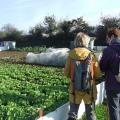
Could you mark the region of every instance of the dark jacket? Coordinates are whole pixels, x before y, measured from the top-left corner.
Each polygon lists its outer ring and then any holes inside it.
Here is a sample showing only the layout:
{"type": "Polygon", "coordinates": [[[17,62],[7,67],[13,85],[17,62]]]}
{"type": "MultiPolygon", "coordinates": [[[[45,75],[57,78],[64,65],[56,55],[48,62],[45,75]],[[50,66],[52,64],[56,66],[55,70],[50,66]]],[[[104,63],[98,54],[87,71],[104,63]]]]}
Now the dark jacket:
{"type": "Polygon", "coordinates": [[[105,80],[105,84],[106,90],[120,90],[120,83],[117,82],[115,78],[115,75],[119,74],[118,73],[120,59],[116,59],[115,60],[116,56],[120,56],[120,38],[118,39],[116,39],[112,40],[111,45],[104,49],[102,57],[100,61],[100,68],[102,72],[105,72],[105,76],[106,76],[105,80]]]}

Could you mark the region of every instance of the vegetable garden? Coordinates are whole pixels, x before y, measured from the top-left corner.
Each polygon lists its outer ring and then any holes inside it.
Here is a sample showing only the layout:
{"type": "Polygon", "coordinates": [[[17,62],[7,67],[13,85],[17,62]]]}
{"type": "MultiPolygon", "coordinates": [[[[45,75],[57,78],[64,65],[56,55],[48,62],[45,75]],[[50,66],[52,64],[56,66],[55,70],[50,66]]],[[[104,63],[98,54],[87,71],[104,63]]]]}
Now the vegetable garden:
{"type": "Polygon", "coordinates": [[[45,113],[45,114],[56,109],[56,108],[60,106],[68,101],[68,82],[67,78],[63,75],[63,68],[49,67],[32,65],[22,64],[10,64],[10,62],[16,61],[14,56],[12,56],[12,51],[7,58],[9,63],[7,63],[6,60],[6,56],[1,56],[0,65],[0,120],[34,120],[37,116],[37,109],[39,108],[43,108],[45,113]],[[13,59],[8,59],[11,58],[13,59]]]}
{"type": "MultiPolygon", "coordinates": [[[[54,110],[65,103],[68,102],[68,80],[63,74],[63,68],[58,67],[46,66],[33,65],[25,64],[25,57],[27,54],[27,52],[31,52],[33,51],[37,53],[42,52],[46,50],[46,48],[26,48],[22,49],[20,48],[14,51],[4,51],[0,52],[0,120],[34,120],[38,116],[37,109],[40,108],[44,109],[44,114],[46,114],[54,110]]],[[[98,120],[104,119],[105,115],[104,106],[97,106],[96,108],[96,112],[98,120]]],[[[84,115],[82,119],[83,120],[85,120],[84,115]]]]}

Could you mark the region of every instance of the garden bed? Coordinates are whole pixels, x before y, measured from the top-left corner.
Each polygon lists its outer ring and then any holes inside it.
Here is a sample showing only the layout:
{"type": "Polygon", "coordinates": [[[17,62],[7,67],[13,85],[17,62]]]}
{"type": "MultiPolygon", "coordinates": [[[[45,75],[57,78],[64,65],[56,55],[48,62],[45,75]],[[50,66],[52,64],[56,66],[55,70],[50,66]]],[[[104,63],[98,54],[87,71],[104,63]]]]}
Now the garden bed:
{"type": "Polygon", "coordinates": [[[37,109],[40,108],[44,109],[44,113],[46,114],[54,110],[62,105],[68,101],[68,80],[67,78],[63,76],[63,70],[62,68],[50,67],[39,66],[22,64],[9,64],[13,62],[9,58],[13,57],[18,62],[22,62],[21,59],[22,57],[22,61],[26,54],[26,52],[6,51],[0,53],[0,57],[5,59],[2,60],[0,64],[0,87],[1,85],[0,92],[0,119],[3,120],[33,120],[38,116],[37,113],[37,109]],[[6,60],[8,57],[7,61],[6,60]]]}
{"type": "Polygon", "coordinates": [[[25,58],[27,54],[27,52],[11,51],[1,51],[0,54],[0,62],[25,62],[25,58]]]}
{"type": "MultiPolygon", "coordinates": [[[[68,79],[64,76],[63,75],[63,68],[54,67],[50,66],[42,66],[34,64],[29,65],[25,62],[25,58],[27,54],[27,52],[12,51],[4,51],[0,52],[0,87],[1,85],[0,92],[0,112],[1,110],[0,116],[1,120],[33,120],[38,116],[37,109],[40,108],[44,109],[44,111],[45,117],[49,116],[53,115],[52,111],[54,111],[55,115],[59,114],[60,116],[62,112],[57,112],[60,110],[59,107],[67,102],[68,102],[68,79]]],[[[101,103],[103,99],[104,94],[104,90],[103,89],[104,85],[99,85],[98,89],[99,91],[97,103],[101,103]]],[[[53,116],[52,116],[53,118],[52,120],[57,120],[53,116]]],[[[65,116],[68,114],[64,112],[65,116]]],[[[68,106],[66,108],[68,111],[68,106]]],[[[84,112],[84,108],[83,111],[81,114],[84,112]]]]}

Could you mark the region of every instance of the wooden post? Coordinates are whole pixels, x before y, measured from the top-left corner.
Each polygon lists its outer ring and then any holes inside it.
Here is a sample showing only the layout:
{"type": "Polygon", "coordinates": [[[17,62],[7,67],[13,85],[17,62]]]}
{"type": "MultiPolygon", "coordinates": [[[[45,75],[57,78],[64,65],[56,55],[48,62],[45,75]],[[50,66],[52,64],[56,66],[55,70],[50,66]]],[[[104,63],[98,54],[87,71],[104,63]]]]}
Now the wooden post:
{"type": "Polygon", "coordinates": [[[44,110],[42,108],[38,108],[37,113],[38,111],[38,116],[39,118],[44,116],[44,110]]]}

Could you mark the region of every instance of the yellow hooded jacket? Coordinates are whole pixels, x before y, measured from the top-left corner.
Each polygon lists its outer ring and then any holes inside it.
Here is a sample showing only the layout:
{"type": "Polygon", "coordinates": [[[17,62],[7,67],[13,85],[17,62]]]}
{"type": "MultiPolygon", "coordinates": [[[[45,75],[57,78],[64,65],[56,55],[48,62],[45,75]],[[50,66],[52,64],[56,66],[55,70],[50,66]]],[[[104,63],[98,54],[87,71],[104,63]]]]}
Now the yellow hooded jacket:
{"type": "Polygon", "coordinates": [[[93,70],[94,73],[93,78],[95,80],[91,80],[93,81],[93,93],[91,90],[89,94],[87,92],[83,92],[74,90],[74,95],[73,92],[73,87],[71,79],[72,79],[71,76],[71,69],[72,71],[71,63],[71,59],[82,60],[86,59],[90,53],[92,51],[90,51],[86,48],[74,48],[74,49],[70,51],[67,61],[66,60],[65,70],[64,72],[67,77],[70,78],[69,94],[69,100],[71,103],[80,104],[82,100],[83,100],[85,104],[90,104],[94,101],[96,100],[97,96],[97,91],[95,79],[99,77],[100,75],[100,70],[98,62],[96,56],[93,54],[91,54],[92,58],[93,70]]]}

